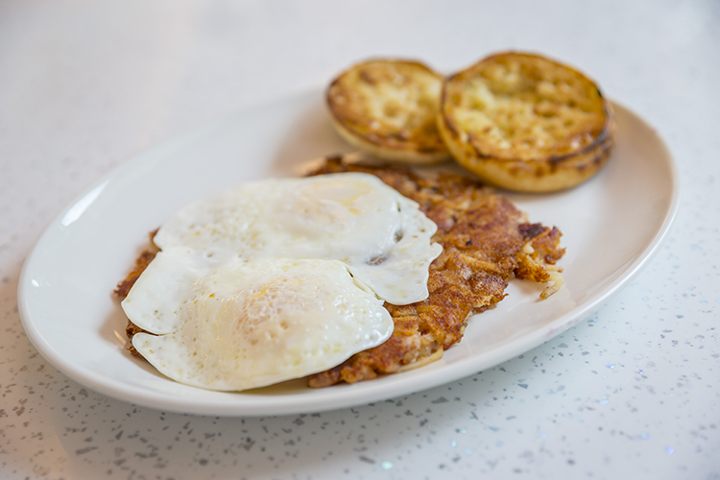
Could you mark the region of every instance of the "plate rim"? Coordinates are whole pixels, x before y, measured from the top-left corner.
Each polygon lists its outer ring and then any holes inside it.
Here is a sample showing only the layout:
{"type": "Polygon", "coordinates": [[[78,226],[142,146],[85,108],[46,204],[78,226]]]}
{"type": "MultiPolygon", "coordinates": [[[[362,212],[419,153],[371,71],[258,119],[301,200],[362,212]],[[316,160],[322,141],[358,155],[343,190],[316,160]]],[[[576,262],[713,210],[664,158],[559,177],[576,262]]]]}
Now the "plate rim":
{"type": "MultiPolygon", "coordinates": [[[[236,416],[258,416],[294,414],[326,411],[368,404],[429,389],[455,381],[499,364],[540,345],[550,340],[584,319],[593,311],[599,309],[637,277],[659,252],[676,219],[681,199],[679,172],[675,158],[659,131],[638,114],[616,101],[612,101],[617,113],[629,116],[652,132],[655,142],[663,150],[671,186],[669,206],[660,227],[634,260],[625,269],[620,278],[590,297],[584,304],[561,315],[544,326],[521,336],[500,352],[492,350],[482,357],[485,361],[480,362],[472,358],[460,359],[449,372],[432,365],[394,377],[390,393],[385,385],[368,389],[359,400],[353,394],[351,385],[333,386],[334,395],[320,402],[314,395],[294,399],[291,403],[266,398],[253,404],[230,404],[212,399],[200,401],[161,394],[133,385],[122,385],[82,366],[74,366],[57,354],[31,317],[28,292],[28,277],[39,247],[71,208],[98,186],[133,170],[146,154],[204,132],[211,132],[228,123],[232,117],[274,107],[281,103],[311,93],[307,91],[287,95],[269,102],[244,109],[195,129],[160,142],[132,155],[93,181],[63,207],[45,228],[24,261],[20,274],[17,293],[18,312],[25,332],[35,348],[59,372],[80,384],[109,397],[158,410],[205,415],[236,416]],[[414,387],[418,375],[423,378],[422,385],[414,387]]],[[[503,194],[512,192],[500,190],[503,194]]]]}

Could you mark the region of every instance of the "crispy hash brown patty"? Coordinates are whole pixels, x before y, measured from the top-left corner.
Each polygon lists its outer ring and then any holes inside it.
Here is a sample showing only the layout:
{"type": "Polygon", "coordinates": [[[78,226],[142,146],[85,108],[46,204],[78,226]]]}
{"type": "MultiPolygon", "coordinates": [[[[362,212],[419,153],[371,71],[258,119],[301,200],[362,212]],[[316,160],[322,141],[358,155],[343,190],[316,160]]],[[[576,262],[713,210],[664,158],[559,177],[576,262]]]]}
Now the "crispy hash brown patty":
{"type": "MultiPolygon", "coordinates": [[[[323,387],[342,382],[353,383],[422,366],[440,358],[445,350],[461,340],[469,317],[493,307],[504,298],[508,280],[514,277],[545,283],[554,282],[540,294],[545,299],[562,286],[562,277],[554,263],[566,252],[559,245],[561,233],[557,228],[528,223],[524,214],[506,199],[469,178],[448,174],[425,176],[408,169],[344,163],[340,157],[333,157],[311,175],[317,175],[352,171],[372,174],[407,197],[417,202],[424,213],[439,226],[432,240],[443,246],[443,253],[430,265],[428,283],[429,297],[424,301],[401,306],[384,303],[394,322],[394,333],[385,343],[354,355],[335,368],[309,376],[308,384],[312,387],[323,387]]],[[[152,260],[157,250],[148,250],[139,257],[133,270],[118,286],[114,293],[124,299],[137,278],[152,260]]],[[[129,320],[126,332],[129,338],[142,330],[129,320]]],[[[138,357],[130,343],[129,350],[138,357]]]]}

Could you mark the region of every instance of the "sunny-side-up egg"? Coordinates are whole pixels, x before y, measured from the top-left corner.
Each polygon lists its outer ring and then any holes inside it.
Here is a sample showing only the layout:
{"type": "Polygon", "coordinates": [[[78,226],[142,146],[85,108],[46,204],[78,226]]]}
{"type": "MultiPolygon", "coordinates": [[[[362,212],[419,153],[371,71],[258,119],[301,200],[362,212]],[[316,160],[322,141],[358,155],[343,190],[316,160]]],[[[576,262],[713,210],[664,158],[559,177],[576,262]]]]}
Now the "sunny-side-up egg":
{"type": "Polygon", "coordinates": [[[443,249],[430,241],[438,227],[419,210],[418,205],[369,174],[345,173],[298,179],[273,179],[239,185],[181,209],[164,224],[153,240],[161,250],[139,278],[121,305],[131,321],[154,335],[135,334],[132,345],[163,374],[183,383],[211,389],[235,391],[263,386],[333,368],[357,352],[382,344],[393,332],[393,322],[382,302],[403,305],[427,299],[428,267],[443,249]]]}

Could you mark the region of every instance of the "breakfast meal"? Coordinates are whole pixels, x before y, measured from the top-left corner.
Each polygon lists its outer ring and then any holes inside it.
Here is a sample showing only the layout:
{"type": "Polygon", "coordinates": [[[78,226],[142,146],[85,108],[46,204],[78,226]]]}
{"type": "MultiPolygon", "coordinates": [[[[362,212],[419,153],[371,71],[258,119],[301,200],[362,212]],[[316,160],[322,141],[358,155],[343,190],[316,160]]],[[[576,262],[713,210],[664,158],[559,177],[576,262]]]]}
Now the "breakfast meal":
{"type": "Polygon", "coordinates": [[[438,113],[442,76],[421,63],[412,61],[376,59],[355,65],[332,81],[326,96],[332,122],[339,134],[352,145],[379,158],[413,164],[427,164],[447,160],[450,156],[438,132],[436,118],[438,113]]]}
{"type": "Polygon", "coordinates": [[[187,384],[217,390],[245,390],[307,375],[312,388],[343,382],[352,383],[421,366],[440,358],[445,350],[461,340],[469,317],[492,307],[505,296],[504,291],[512,276],[550,284],[541,295],[546,298],[562,286],[562,277],[554,264],[565,252],[559,246],[560,230],[530,223],[509,201],[469,178],[448,174],[423,174],[407,169],[346,163],[342,158],[330,158],[309,178],[256,181],[220,193],[181,209],[151,236],[154,247],[137,258],[136,267],[116,289],[127,317],[133,353],[142,356],[168,377],[187,384]]]}
{"type": "Polygon", "coordinates": [[[152,233],[150,245],[115,291],[128,318],[129,352],[150,362],[161,374],[184,384],[220,391],[240,391],[305,377],[310,388],[359,382],[420,367],[435,361],[462,339],[470,318],[500,303],[510,280],[517,278],[545,284],[539,297],[546,300],[563,286],[562,269],[555,264],[566,252],[560,246],[561,230],[530,222],[526,214],[481,181],[512,190],[532,192],[555,191],[577,185],[597,173],[607,161],[614,144],[615,125],[611,106],[594,83],[573,69],[538,55],[504,53],[488,57],[462,72],[444,78],[419,62],[376,59],[355,65],[332,81],[326,95],[332,123],[342,137],[366,153],[323,158],[303,177],[255,181],[231,188],[182,208],[152,233]],[[450,152],[457,163],[482,180],[425,165],[448,159],[450,152]]]}
{"type": "Polygon", "coordinates": [[[383,183],[378,177],[363,173],[351,172],[312,177],[273,179],[243,184],[181,208],[152,237],[158,251],[128,291],[121,305],[129,320],[144,332],[133,333],[132,344],[135,350],[165,375],[185,384],[212,389],[236,391],[263,386],[329,369],[358,352],[380,345],[393,333],[393,321],[383,302],[404,306],[428,298],[428,266],[441,253],[441,246],[430,241],[438,227],[420,211],[418,205],[383,183]]]}
{"type": "Polygon", "coordinates": [[[438,127],[443,139],[457,162],[469,171],[491,184],[516,191],[539,192],[555,191],[575,186],[596,174],[608,160],[614,145],[615,123],[611,105],[592,81],[576,70],[541,56],[511,52],[493,55],[446,79],[443,85],[438,127]]]}

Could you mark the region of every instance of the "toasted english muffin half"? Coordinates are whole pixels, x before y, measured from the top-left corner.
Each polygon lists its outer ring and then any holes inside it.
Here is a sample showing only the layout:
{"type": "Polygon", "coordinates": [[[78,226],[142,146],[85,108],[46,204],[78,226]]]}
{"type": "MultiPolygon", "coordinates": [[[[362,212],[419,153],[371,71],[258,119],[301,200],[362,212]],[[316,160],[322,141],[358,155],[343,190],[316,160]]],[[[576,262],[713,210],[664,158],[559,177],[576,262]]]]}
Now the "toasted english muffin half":
{"type": "Polygon", "coordinates": [[[539,55],[509,52],[493,55],[464,70],[445,79],[442,90],[438,127],[443,139],[457,162],[482,179],[494,185],[516,191],[545,192],[566,189],[589,179],[605,165],[614,147],[615,122],[611,104],[602,95],[597,85],[581,73],[567,66],[539,55]]]}
{"type": "Polygon", "coordinates": [[[414,164],[426,164],[435,163],[449,159],[450,155],[439,134],[436,121],[443,77],[422,63],[404,60],[374,59],[353,66],[333,80],[328,89],[326,97],[333,124],[341,136],[349,143],[370,154],[383,159],[414,164]]]}

